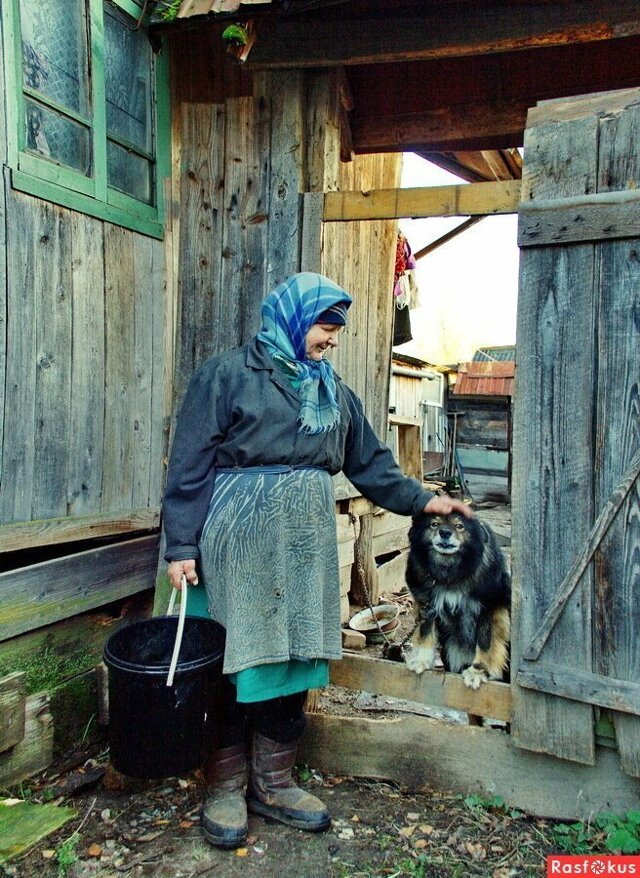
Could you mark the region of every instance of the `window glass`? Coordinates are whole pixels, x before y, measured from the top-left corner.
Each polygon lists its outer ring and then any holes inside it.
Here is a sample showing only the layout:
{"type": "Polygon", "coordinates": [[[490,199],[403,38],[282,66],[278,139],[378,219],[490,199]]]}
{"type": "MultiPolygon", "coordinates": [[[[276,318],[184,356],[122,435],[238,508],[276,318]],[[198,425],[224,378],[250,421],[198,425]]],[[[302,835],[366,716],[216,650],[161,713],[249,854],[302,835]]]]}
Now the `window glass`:
{"type": "Polygon", "coordinates": [[[27,149],[72,168],[88,176],[91,176],[91,151],[90,132],[86,127],[30,99],[25,99],[26,145],[27,149]]]}
{"type": "Polygon", "coordinates": [[[150,109],[152,58],[151,47],[147,36],[143,31],[133,30],[122,13],[109,5],[105,5],[105,84],[107,108],[107,130],[109,136],[129,143],[148,153],[151,152],[151,128],[150,109]]]}
{"type": "Polygon", "coordinates": [[[67,0],[23,0],[20,4],[24,85],[63,108],[68,109],[86,118],[88,114],[88,93],[86,25],[84,15],[84,3],[67,0]]]}
{"type": "Polygon", "coordinates": [[[152,163],[136,154],[109,141],[107,148],[107,157],[108,179],[109,186],[148,203],[152,202],[152,163]]]}

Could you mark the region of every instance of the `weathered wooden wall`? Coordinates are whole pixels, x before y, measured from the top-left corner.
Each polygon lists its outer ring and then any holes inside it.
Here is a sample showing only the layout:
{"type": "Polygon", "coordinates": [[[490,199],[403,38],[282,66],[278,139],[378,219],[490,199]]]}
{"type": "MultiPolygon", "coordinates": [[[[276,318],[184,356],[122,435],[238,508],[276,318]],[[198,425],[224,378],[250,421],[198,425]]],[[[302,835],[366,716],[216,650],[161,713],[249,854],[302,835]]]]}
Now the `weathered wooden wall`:
{"type": "MultiPolygon", "coordinates": [[[[150,612],[150,594],[157,566],[160,514],[168,436],[172,347],[171,309],[167,302],[172,283],[165,273],[165,248],[172,241],[169,229],[165,243],[12,190],[9,172],[5,170],[1,192],[0,299],[0,623],[0,676],[18,670],[26,672],[30,692],[48,689],[57,733],[83,730],[96,707],[88,698],[61,715],[66,690],[92,692],[94,667],[100,660],[105,639],[118,625],[150,612]]],[[[28,751],[21,770],[28,772],[28,751]]]]}
{"type": "Polygon", "coordinates": [[[513,674],[518,683],[514,692],[513,738],[520,746],[591,764],[594,760],[593,705],[612,707],[623,770],[640,776],[638,625],[640,621],[640,489],[637,480],[591,559],[586,541],[597,518],[612,505],[607,502],[640,448],[640,271],[636,183],[640,175],[637,141],[640,124],[640,92],[636,89],[562,102],[551,102],[529,112],[520,232],[522,255],[519,305],[514,433],[513,528],[514,617],[513,674]],[[574,569],[573,586],[563,593],[562,584],[574,569]]]}
{"type": "MultiPolygon", "coordinates": [[[[209,87],[204,79],[200,92],[190,77],[188,87],[181,81],[188,73],[174,63],[174,134],[182,155],[175,182],[180,195],[179,322],[177,398],[196,365],[208,356],[246,342],[259,328],[259,307],[265,295],[294,271],[319,270],[343,285],[356,299],[347,329],[334,361],[337,369],[362,397],[371,420],[385,435],[391,342],[393,260],[397,225],[393,220],[323,226],[317,249],[305,247],[303,193],[342,189],[394,188],[399,182],[400,159],[397,155],[360,157],[350,163],[340,161],[341,81],[334,73],[289,71],[253,76],[253,97],[242,95],[214,103],[207,101],[209,87]]],[[[237,95],[247,84],[234,82],[228,91],[237,95]]],[[[194,69],[205,63],[195,55],[194,69]]],[[[171,48],[179,53],[181,41],[171,48]]]]}
{"type": "MultiPolygon", "coordinates": [[[[10,190],[6,189],[7,244],[6,333],[3,337],[6,374],[3,390],[4,429],[0,477],[0,541],[5,551],[56,543],[70,521],[81,517],[87,530],[109,519],[141,516],[148,528],[156,525],[162,490],[164,452],[167,438],[164,384],[164,243],[10,190]]],[[[83,538],[79,530],[61,540],[83,538]]],[[[114,523],[112,533],[128,527],[114,523]]]]}

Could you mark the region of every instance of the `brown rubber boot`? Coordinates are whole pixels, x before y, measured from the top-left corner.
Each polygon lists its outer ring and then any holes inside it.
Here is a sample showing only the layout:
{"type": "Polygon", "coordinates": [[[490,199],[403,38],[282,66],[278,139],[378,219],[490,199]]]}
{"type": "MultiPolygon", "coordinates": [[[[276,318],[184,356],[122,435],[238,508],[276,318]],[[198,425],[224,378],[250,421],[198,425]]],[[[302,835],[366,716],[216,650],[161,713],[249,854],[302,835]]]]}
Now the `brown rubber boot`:
{"type": "Polygon", "coordinates": [[[328,829],[331,824],[331,817],[324,804],[316,797],[299,788],[294,782],[292,776],[297,748],[297,741],[288,744],[275,742],[255,732],[253,739],[253,745],[250,777],[247,795],[247,804],[249,811],[307,831],[318,832],[328,829]]]}
{"type": "Polygon", "coordinates": [[[216,750],[212,753],[205,767],[205,776],[208,786],[208,796],[202,812],[202,826],[205,839],[214,846],[226,849],[238,848],[245,844],[248,832],[246,799],[245,799],[248,769],[246,743],[242,743],[216,750]]]}

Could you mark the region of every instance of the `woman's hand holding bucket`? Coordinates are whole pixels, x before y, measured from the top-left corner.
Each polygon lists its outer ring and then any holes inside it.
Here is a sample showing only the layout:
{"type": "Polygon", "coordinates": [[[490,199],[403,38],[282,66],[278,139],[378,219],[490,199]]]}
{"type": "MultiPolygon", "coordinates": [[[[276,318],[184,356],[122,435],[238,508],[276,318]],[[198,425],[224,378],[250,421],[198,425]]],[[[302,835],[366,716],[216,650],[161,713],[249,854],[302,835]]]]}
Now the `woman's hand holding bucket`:
{"type": "Polygon", "coordinates": [[[181,582],[183,575],[189,585],[197,585],[199,581],[196,569],[196,561],[193,559],[179,560],[170,562],[168,566],[168,576],[171,584],[176,590],[181,590],[182,586],[181,582]]]}

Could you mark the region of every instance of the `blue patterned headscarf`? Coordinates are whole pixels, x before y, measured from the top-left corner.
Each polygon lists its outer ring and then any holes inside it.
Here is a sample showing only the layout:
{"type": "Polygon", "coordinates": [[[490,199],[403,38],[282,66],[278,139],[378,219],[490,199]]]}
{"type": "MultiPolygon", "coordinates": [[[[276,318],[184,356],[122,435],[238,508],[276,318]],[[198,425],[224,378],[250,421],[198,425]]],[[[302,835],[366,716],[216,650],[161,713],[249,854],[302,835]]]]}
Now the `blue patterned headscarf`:
{"type": "Polygon", "coordinates": [[[262,303],[262,326],[257,338],[266,345],[270,355],[281,369],[290,377],[302,400],[299,418],[299,431],[312,434],[322,433],[332,429],[339,423],[340,414],[336,393],[336,382],[331,363],[323,359],[318,362],[307,359],[305,339],[307,332],[323,313],[336,304],[341,304],[346,310],[350,305],[353,299],[334,282],[319,274],[308,272],[293,275],[273,290],[262,303]]]}

